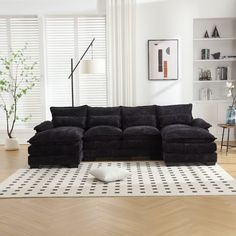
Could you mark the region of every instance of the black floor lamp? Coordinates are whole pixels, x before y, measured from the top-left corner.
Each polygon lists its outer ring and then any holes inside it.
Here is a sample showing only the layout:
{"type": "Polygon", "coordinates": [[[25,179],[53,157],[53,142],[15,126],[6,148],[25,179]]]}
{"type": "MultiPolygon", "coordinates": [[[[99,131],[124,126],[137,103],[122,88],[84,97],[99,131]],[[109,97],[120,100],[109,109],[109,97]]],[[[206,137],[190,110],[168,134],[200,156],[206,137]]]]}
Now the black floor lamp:
{"type": "Polygon", "coordinates": [[[72,103],[72,107],[74,107],[74,73],[79,64],[81,63],[82,66],[81,69],[80,73],[83,74],[97,74],[104,73],[105,71],[105,60],[103,59],[93,59],[93,50],[92,53],[92,58],[89,60],[83,60],[84,57],[87,53],[90,48],[91,47],[92,47],[95,40],[95,38],[94,37],[75,66],[75,68],[73,64],[73,58],[71,58],[71,72],[68,78],[69,79],[71,79],[71,89],[72,103]]]}

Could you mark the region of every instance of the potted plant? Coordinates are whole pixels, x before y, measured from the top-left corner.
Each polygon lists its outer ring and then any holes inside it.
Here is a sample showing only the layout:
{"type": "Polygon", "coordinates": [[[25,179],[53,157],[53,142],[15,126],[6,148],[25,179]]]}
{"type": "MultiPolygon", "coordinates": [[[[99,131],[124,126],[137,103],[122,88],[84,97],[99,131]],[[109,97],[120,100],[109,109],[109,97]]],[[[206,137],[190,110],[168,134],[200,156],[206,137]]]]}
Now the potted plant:
{"type": "Polygon", "coordinates": [[[19,149],[19,145],[17,139],[13,135],[14,128],[17,121],[25,122],[31,117],[18,117],[18,105],[20,100],[34,87],[37,80],[36,76],[34,74],[34,70],[36,62],[29,61],[30,57],[26,56],[27,44],[25,47],[21,49],[14,51],[11,50],[8,58],[0,56],[0,108],[5,116],[7,137],[5,143],[5,150],[15,150],[19,149]]]}
{"type": "Polygon", "coordinates": [[[228,107],[226,117],[226,123],[229,125],[235,125],[236,121],[236,115],[235,104],[236,98],[235,87],[232,82],[226,82],[226,87],[228,88],[228,92],[227,97],[232,97],[232,105],[228,107]]]}

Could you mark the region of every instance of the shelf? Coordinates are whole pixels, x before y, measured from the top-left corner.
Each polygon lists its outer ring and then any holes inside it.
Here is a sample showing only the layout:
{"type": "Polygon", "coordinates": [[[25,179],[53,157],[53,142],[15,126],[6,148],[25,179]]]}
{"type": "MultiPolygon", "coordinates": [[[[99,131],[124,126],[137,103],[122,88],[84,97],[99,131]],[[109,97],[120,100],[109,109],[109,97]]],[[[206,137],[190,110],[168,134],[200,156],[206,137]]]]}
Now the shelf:
{"type": "Polygon", "coordinates": [[[218,100],[214,99],[216,100],[212,99],[214,100],[193,100],[193,103],[232,103],[232,101],[230,100],[224,99],[226,100],[221,99],[223,100],[218,100]]]}
{"type": "Polygon", "coordinates": [[[209,122],[213,124],[213,126],[211,130],[212,134],[219,138],[221,134],[217,126],[217,123],[221,123],[225,118],[227,109],[232,103],[232,97],[227,97],[228,91],[226,84],[227,82],[232,83],[236,86],[236,58],[231,56],[236,56],[236,18],[223,18],[198,18],[193,20],[192,51],[192,101],[194,109],[194,117],[203,117],[209,122]],[[202,60],[202,49],[209,49],[208,60],[202,60]],[[217,27],[220,38],[212,38],[211,36],[215,29],[217,27]],[[203,78],[210,71],[210,76],[213,80],[199,80],[199,77],[203,78]],[[215,59],[212,55],[212,53],[220,52],[220,56],[219,59],[215,59]],[[228,67],[226,72],[222,69],[217,70],[217,67],[228,67]],[[209,38],[204,38],[205,32],[208,32],[209,38]],[[219,80],[219,78],[223,78],[223,77],[229,80],[219,80]],[[203,99],[207,99],[207,97],[212,99],[210,100],[201,100],[203,99]]]}
{"type": "Polygon", "coordinates": [[[232,41],[236,40],[236,38],[234,37],[231,37],[227,38],[195,38],[192,40],[197,41],[232,41]]]}
{"type": "Polygon", "coordinates": [[[205,60],[199,59],[201,60],[192,60],[195,62],[202,62],[206,63],[211,62],[235,62],[236,60],[236,59],[211,59],[205,60]]]}
{"type": "Polygon", "coordinates": [[[205,80],[199,81],[201,80],[196,80],[192,82],[197,83],[221,83],[232,82],[236,82],[235,80],[205,80]]]}

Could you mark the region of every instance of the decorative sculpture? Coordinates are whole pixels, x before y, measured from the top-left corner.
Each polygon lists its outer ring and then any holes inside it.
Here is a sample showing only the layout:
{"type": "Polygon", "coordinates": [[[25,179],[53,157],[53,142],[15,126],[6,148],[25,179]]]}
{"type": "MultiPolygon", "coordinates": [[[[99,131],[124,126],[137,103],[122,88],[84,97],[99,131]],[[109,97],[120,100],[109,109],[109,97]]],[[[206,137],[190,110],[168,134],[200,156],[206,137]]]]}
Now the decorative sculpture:
{"type": "Polygon", "coordinates": [[[216,25],[212,34],[212,37],[215,38],[220,38],[220,36],[218,30],[216,25]]]}
{"type": "Polygon", "coordinates": [[[204,35],[204,38],[209,38],[209,35],[207,29],[204,35]]]}

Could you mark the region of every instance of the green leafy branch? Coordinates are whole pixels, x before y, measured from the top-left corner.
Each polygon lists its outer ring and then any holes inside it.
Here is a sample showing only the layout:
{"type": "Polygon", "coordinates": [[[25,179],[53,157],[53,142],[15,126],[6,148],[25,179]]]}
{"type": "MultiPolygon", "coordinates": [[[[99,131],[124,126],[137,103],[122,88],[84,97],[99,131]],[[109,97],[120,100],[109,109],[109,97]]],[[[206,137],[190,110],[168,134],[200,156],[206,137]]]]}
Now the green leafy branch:
{"type": "Polygon", "coordinates": [[[10,50],[10,55],[8,58],[4,57],[0,57],[0,108],[5,114],[7,129],[8,138],[12,138],[12,133],[14,129],[16,121],[20,120],[23,122],[27,122],[32,116],[21,118],[19,118],[17,114],[18,110],[18,106],[19,100],[27,94],[31,90],[32,90],[38,80],[35,74],[34,69],[38,62],[30,62],[30,57],[26,56],[27,44],[24,48],[14,51],[10,50]]]}

